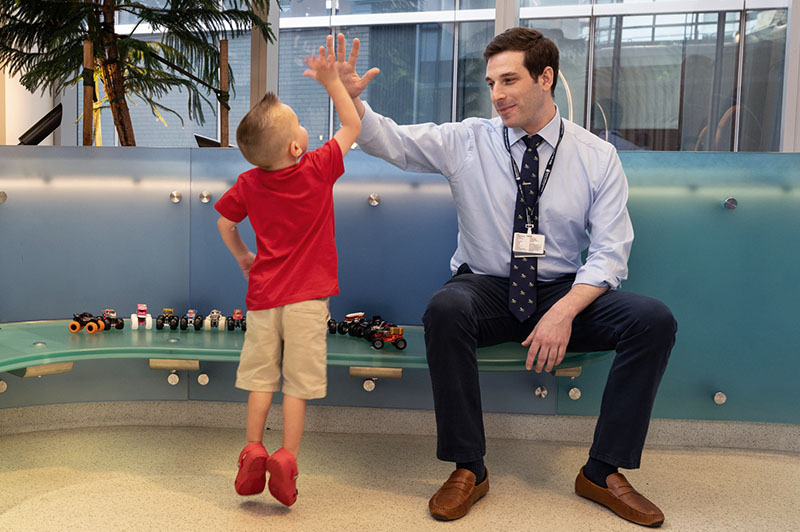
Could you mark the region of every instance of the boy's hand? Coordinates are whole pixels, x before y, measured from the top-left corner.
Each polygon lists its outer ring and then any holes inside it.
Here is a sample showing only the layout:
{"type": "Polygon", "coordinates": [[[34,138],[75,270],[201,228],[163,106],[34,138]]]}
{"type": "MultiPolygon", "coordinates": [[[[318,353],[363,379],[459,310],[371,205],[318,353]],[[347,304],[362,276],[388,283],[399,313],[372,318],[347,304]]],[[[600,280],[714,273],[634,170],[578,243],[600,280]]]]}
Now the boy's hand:
{"type": "Polygon", "coordinates": [[[237,260],[238,263],[243,272],[245,279],[249,281],[249,273],[252,266],[254,262],[256,255],[249,251],[247,255],[237,260]]]}
{"type": "Polygon", "coordinates": [[[332,47],[333,37],[329,35],[328,37],[329,45],[328,49],[330,53],[326,53],[325,47],[320,46],[319,51],[319,55],[313,55],[305,57],[305,62],[309,69],[304,71],[303,76],[311,77],[327,88],[330,83],[339,79],[339,75],[332,47]]]}

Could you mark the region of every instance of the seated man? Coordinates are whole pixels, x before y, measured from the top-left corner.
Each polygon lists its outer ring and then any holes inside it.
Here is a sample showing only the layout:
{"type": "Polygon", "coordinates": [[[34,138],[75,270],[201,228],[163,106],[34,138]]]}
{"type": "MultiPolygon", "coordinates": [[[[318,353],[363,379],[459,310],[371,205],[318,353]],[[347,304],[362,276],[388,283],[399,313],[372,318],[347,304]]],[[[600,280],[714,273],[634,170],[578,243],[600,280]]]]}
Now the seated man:
{"type": "Polygon", "coordinates": [[[553,99],[559,56],[556,45],[536,30],[515,27],[495,37],[485,50],[486,80],[498,118],[469,118],[457,123],[401,126],[371,110],[358,96],[379,71],[373,68],[360,78],[355,70],[359,44],[357,39],[346,61],[344,36],[338,35],[339,72],[363,122],[358,142],[363,150],[408,171],[441,173],[448,181],[458,210],[458,246],[450,263],[454,276],[432,297],[423,317],[427,357],[432,383],[438,436],[437,457],[456,464],[456,469],[428,505],[433,517],[447,520],[461,518],[490,488],[484,460],[485,448],[476,348],[515,340],[528,347],[526,368],[549,372],[560,363],[567,351],[616,350],[588,460],[577,476],[574,491],[637,523],[656,527],[665,520],[662,511],[632,488],[617,468],[638,468],[656,393],[675,340],[677,326],[671,312],[661,301],[617,290],[626,277],[633,232],[626,205],[628,183],[614,146],[561,117],[553,99]],[[587,259],[583,264],[580,253],[588,249],[587,259]]]}

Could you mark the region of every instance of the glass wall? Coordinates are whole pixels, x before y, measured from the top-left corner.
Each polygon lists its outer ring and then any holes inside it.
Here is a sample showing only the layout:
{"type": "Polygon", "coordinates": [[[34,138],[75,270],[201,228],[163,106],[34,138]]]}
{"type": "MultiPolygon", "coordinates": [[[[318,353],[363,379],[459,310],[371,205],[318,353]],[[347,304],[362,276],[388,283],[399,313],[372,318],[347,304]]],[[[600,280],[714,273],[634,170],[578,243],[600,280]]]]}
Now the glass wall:
{"type": "Polygon", "coordinates": [[[593,72],[591,130],[622,149],[729,151],[733,149],[733,134],[718,129],[718,123],[736,101],[739,13],[693,13],[655,15],[606,17],[597,19],[593,72]]]}
{"type": "MultiPolygon", "coordinates": [[[[649,0],[520,0],[519,25],[538,29],[559,46],[561,60],[555,98],[562,115],[625,150],[730,151],[773,151],[780,150],[788,9],[741,10],[741,4],[719,2],[718,12],[673,12],[677,6],[649,0]]],[[[280,98],[293,107],[309,132],[311,148],[324,144],[339,122],[322,87],[303,75],[305,56],[316,52],[328,34],[344,32],[349,42],[356,36],[361,42],[358,72],[377,66],[381,71],[362,96],[378,111],[400,123],[443,122],[471,117],[491,117],[493,111],[486,83],[483,50],[495,33],[496,0],[280,0],[278,87],[280,98]]],[[[193,133],[217,137],[216,109],[206,108],[207,124],[200,126],[186,119],[186,95],[177,91],[164,97],[161,102],[184,115],[185,127],[174,116],[162,115],[167,127],[143,104],[131,105],[138,145],[194,146],[193,133]]],[[[235,127],[249,108],[250,36],[230,41],[230,61],[236,81],[230,117],[231,143],[235,142],[235,127]]],[[[113,123],[108,110],[103,112],[104,144],[113,143],[113,123]]],[[[157,5],[164,0],[146,0],[147,5],[157,5]]],[[[705,3],[697,1],[697,9],[709,9],[705,3]]],[[[119,23],[135,24],[122,15],[119,23]]],[[[692,1],[681,2],[691,9],[692,1]]]]}
{"type": "Polygon", "coordinates": [[[377,67],[382,71],[370,84],[364,97],[376,110],[402,124],[430,122],[443,123],[451,120],[454,41],[453,24],[418,24],[342,27],[335,30],[345,34],[349,42],[357,36],[360,41],[359,68],[361,73],[372,67],[377,67]]]}
{"type": "Polygon", "coordinates": [[[572,19],[544,19],[536,20],[530,19],[521,21],[521,26],[537,29],[546,37],[550,39],[559,47],[559,78],[556,84],[555,101],[559,108],[561,116],[585,127],[585,110],[587,75],[587,69],[589,54],[589,40],[590,18],[576,18],[572,19]]]}
{"type": "Polygon", "coordinates": [[[741,104],[738,114],[738,151],[780,151],[780,146],[783,108],[782,101],[785,67],[785,54],[787,34],[787,9],[777,10],[747,11],[745,38],[741,104]]]}

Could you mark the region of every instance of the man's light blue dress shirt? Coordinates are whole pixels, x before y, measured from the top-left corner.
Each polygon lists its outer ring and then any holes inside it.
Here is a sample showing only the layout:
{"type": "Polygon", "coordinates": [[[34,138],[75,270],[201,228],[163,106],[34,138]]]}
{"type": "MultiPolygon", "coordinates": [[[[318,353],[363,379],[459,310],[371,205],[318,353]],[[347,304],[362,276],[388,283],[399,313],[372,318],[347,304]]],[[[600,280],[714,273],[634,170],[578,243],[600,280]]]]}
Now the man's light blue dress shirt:
{"type": "MultiPolygon", "coordinates": [[[[431,123],[402,126],[376,113],[365,102],[362,130],[357,142],[365,153],[381,158],[404,170],[415,172],[440,173],[447,179],[457,208],[458,226],[457,248],[450,265],[453,272],[464,262],[476,273],[504,277],[509,276],[513,220],[517,189],[508,152],[504,145],[502,119],[468,118],[461,122],[438,125],[431,123]]],[[[546,236],[546,256],[538,259],[538,280],[551,281],[568,274],[576,273],[575,283],[617,288],[627,276],[627,263],[633,238],[633,231],[627,209],[628,183],[614,146],[565,119],[565,133],[557,153],[549,180],[539,202],[539,232],[546,236]],[[589,248],[586,263],[582,265],[581,252],[589,248]]],[[[546,141],[538,148],[542,174],[558,140],[561,118],[557,108],[554,118],[538,133],[546,141]]],[[[519,166],[524,152],[523,129],[512,128],[507,131],[515,163],[519,166]]]]}

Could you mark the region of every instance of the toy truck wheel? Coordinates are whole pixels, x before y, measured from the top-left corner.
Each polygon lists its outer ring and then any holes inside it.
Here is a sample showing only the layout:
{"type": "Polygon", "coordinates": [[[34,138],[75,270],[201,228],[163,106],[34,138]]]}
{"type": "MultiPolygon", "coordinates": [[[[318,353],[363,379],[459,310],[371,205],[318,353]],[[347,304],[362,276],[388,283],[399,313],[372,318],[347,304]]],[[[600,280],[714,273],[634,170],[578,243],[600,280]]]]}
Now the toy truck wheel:
{"type": "Polygon", "coordinates": [[[394,342],[394,345],[397,349],[402,350],[407,346],[407,343],[405,339],[402,338],[398,339],[394,342]]]}
{"type": "Polygon", "coordinates": [[[104,319],[103,321],[102,319],[103,329],[104,330],[109,330],[112,328],[112,324],[110,320],[108,319],[104,319]]]}
{"type": "Polygon", "coordinates": [[[131,329],[133,330],[137,330],[138,328],[138,319],[136,314],[132,314],[131,317],[131,329]]]}
{"type": "Polygon", "coordinates": [[[348,326],[346,322],[341,322],[337,325],[337,329],[338,333],[342,335],[347,334],[348,330],[348,326]]]}
{"type": "Polygon", "coordinates": [[[105,322],[102,320],[98,320],[96,321],[98,328],[98,330],[101,331],[105,330],[108,328],[105,326],[105,322]]]}
{"type": "Polygon", "coordinates": [[[376,338],[372,340],[372,346],[376,349],[382,349],[384,345],[384,341],[380,338],[376,338]]]}
{"type": "Polygon", "coordinates": [[[101,330],[97,322],[93,321],[92,321],[88,323],[87,322],[86,329],[87,333],[92,334],[93,334],[101,330]]]}
{"type": "Polygon", "coordinates": [[[74,320],[70,322],[68,326],[68,330],[72,333],[76,333],[80,331],[83,327],[78,321],[74,320]]]}
{"type": "Polygon", "coordinates": [[[179,325],[181,330],[187,330],[188,326],[188,319],[184,317],[185,318],[181,318],[180,323],[179,325]]]}
{"type": "Polygon", "coordinates": [[[169,325],[171,330],[175,330],[178,328],[179,322],[178,318],[174,316],[169,320],[169,325]]]}
{"type": "Polygon", "coordinates": [[[124,327],[124,321],[122,318],[118,318],[120,319],[117,319],[116,324],[115,326],[117,330],[122,330],[124,327]]]}
{"type": "Polygon", "coordinates": [[[337,330],[337,325],[335,321],[336,320],[331,319],[329,320],[328,321],[328,330],[330,334],[336,334],[337,330]]]}
{"type": "Polygon", "coordinates": [[[203,328],[204,322],[202,315],[198,315],[194,320],[194,326],[195,330],[200,330],[203,328]]]}
{"type": "Polygon", "coordinates": [[[158,330],[162,330],[164,327],[164,319],[160,317],[159,316],[156,320],[156,329],[158,330]]]}
{"type": "Polygon", "coordinates": [[[226,318],[223,316],[221,316],[219,320],[218,329],[220,330],[224,330],[226,325],[226,318]]]}
{"type": "Polygon", "coordinates": [[[210,317],[206,317],[204,321],[204,327],[209,330],[211,329],[211,321],[210,317]]]}
{"type": "Polygon", "coordinates": [[[149,314],[146,315],[145,324],[145,328],[148,330],[152,329],[152,316],[149,314]]]}
{"type": "Polygon", "coordinates": [[[246,330],[246,318],[242,318],[241,324],[241,328],[244,333],[246,330]]]}
{"type": "Polygon", "coordinates": [[[227,330],[229,331],[233,331],[235,327],[235,323],[234,320],[230,319],[232,320],[227,320],[227,330]]]}

